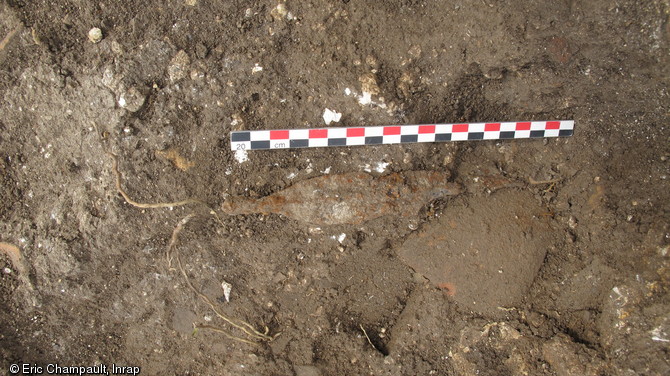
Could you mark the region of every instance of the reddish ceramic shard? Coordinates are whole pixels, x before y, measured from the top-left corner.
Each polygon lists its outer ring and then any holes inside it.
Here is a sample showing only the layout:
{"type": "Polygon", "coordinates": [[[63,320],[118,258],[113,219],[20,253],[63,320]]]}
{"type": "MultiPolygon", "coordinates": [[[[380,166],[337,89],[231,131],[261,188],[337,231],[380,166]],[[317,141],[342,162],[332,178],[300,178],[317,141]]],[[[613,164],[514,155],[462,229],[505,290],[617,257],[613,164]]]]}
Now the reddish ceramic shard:
{"type": "Polygon", "coordinates": [[[299,221],[316,225],[357,224],[387,215],[406,216],[415,215],[421,207],[436,198],[460,194],[462,188],[458,185],[447,181],[449,175],[445,173],[426,171],[413,171],[402,173],[394,173],[380,178],[364,173],[351,173],[326,175],[301,181],[284,190],[259,199],[250,199],[238,197],[227,200],[223,205],[224,212],[231,214],[270,213],[282,214],[299,221]]]}

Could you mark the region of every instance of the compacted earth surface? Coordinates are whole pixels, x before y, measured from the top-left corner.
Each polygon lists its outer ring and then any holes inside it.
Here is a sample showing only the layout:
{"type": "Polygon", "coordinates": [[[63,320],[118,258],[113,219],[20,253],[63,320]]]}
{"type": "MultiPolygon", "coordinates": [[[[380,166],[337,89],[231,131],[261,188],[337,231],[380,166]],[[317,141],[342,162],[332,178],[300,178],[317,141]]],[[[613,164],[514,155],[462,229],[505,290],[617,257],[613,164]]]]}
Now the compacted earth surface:
{"type": "Polygon", "coordinates": [[[139,370],[146,375],[670,375],[670,128],[670,17],[669,1],[317,0],[142,0],[4,0],[0,12],[0,374],[14,373],[14,367],[105,367],[108,374],[139,370]],[[572,137],[231,152],[230,131],[325,127],[324,113],[332,126],[556,120],[575,120],[572,137]],[[329,207],[312,193],[322,183],[348,207],[339,221],[326,221],[310,207],[329,207]],[[233,202],[253,203],[272,194],[273,206],[243,212],[230,210],[233,202]],[[413,187],[412,178],[428,174],[449,188],[413,187]],[[288,200],[297,210],[285,211],[288,200]]]}

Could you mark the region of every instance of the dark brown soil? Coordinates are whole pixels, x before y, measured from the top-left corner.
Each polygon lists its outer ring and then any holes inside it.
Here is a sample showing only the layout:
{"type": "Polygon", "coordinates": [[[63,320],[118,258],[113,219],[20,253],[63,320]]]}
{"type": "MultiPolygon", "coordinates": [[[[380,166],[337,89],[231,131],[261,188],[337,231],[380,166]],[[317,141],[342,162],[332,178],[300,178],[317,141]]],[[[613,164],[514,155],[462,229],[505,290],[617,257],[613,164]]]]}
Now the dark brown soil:
{"type": "Polygon", "coordinates": [[[6,0],[0,7],[0,251],[0,375],[14,364],[89,366],[96,364],[138,366],[144,375],[597,375],[670,375],[670,188],[670,98],[670,4],[666,1],[474,1],[359,0],[261,1],[151,0],[140,1],[6,0]],[[367,171],[376,176],[413,171],[439,171],[464,188],[464,193],[427,202],[413,216],[381,216],[361,224],[317,226],[277,214],[226,215],[219,209],[228,197],[261,198],[318,175],[367,171]],[[575,135],[563,139],[471,142],[249,152],[243,163],[229,149],[230,130],[321,127],[325,108],[342,113],[341,126],[479,121],[575,119],[575,135]],[[223,321],[193,289],[206,295],[221,314],[245,321],[274,338],[251,345],[204,326],[221,328],[240,338],[244,333],[223,321]],[[118,193],[111,154],[117,155],[122,187],[137,203],[156,203],[195,199],[198,203],[162,208],[137,208],[118,193]],[[103,40],[93,44],[87,34],[95,26],[102,30],[103,40]],[[372,104],[359,104],[363,91],[371,94],[372,104]],[[173,231],[188,215],[172,248],[173,231]],[[223,282],[231,285],[230,302],[224,298],[223,282]],[[179,271],[178,256],[192,287],[179,271]]]}

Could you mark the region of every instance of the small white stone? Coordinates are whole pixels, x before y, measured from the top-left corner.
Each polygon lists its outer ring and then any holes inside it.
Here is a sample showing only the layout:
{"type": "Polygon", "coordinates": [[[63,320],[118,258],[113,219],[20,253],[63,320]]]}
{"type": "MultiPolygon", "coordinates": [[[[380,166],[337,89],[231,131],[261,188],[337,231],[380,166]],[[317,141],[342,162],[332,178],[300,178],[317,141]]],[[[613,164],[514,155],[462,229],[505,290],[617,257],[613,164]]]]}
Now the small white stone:
{"type": "Polygon", "coordinates": [[[271,10],[271,14],[274,19],[279,20],[286,17],[288,13],[288,11],[285,4],[283,3],[279,3],[275,8],[271,10]]]}
{"type": "Polygon", "coordinates": [[[254,74],[263,71],[263,67],[256,63],[252,69],[252,74],[254,74]]]}
{"type": "Polygon", "coordinates": [[[324,121],[326,125],[328,125],[333,122],[339,122],[342,116],[342,114],[327,108],[324,110],[323,117],[324,121]]]}
{"type": "Polygon", "coordinates": [[[575,217],[574,216],[570,216],[568,220],[568,225],[571,229],[575,229],[577,226],[577,221],[575,217]]]}
{"type": "Polygon", "coordinates": [[[383,162],[379,162],[376,164],[375,171],[379,173],[383,173],[390,164],[390,163],[385,162],[381,161],[383,162]]]}
{"type": "Polygon", "coordinates": [[[232,285],[229,283],[225,281],[223,281],[221,285],[224,293],[224,297],[227,303],[228,302],[230,301],[230,294],[232,289],[232,285]]]}
{"type": "Polygon", "coordinates": [[[145,100],[145,95],[139,90],[133,86],[123,92],[118,99],[118,103],[120,107],[126,109],[131,112],[135,112],[139,110],[144,104],[145,100]]]}
{"type": "Polygon", "coordinates": [[[247,161],[248,159],[248,155],[246,150],[242,149],[238,149],[237,151],[236,149],[235,157],[238,163],[242,163],[247,161]]]}
{"type": "Polygon", "coordinates": [[[417,220],[413,220],[408,223],[408,228],[413,231],[417,230],[418,228],[418,223],[415,221],[417,220]]]}
{"type": "Polygon", "coordinates": [[[88,37],[91,42],[94,43],[98,43],[102,40],[103,36],[102,31],[100,28],[95,27],[91,29],[90,29],[88,33],[88,37]]]}
{"type": "Polygon", "coordinates": [[[359,95],[358,101],[360,105],[367,105],[372,103],[371,94],[372,93],[367,92],[363,92],[363,93],[360,97],[359,95]]]}

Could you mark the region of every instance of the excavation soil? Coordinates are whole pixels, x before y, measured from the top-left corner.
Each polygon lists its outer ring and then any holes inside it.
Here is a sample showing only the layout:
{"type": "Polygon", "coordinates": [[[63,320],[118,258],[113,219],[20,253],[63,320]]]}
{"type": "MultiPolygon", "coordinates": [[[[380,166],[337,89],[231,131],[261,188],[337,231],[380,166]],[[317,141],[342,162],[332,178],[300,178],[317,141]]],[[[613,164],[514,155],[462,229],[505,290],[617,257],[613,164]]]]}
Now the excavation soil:
{"type": "MultiPolygon", "coordinates": [[[[670,6],[667,1],[292,1],[102,1],[8,0],[0,7],[0,243],[0,374],[13,364],[112,365],[139,366],[143,375],[633,375],[670,374],[670,281],[669,96],[670,6]],[[364,172],[376,177],[432,170],[463,187],[460,195],[439,197],[361,223],[309,224],[310,215],[296,218],[270,213],[228,215],[220,209],[228,197],[262,198],[318,176],[364,172]],[[341,113],[340,126],[522,120],[575,119],[576,133],[570,138],[373,146],[249,152],[245,155],[230,151],[229,131],[321,127],[326,109],[341,113]],[[248,335],[219,316],[242,320],[266,335],[248,335]],[[89,29],[101,28],[102,41],[89,40],[89,29]],[[136,205],[185,201],[186,205],[136,205]]],[[[356,210],[375,209],[359,195],[356,210]]]]}

